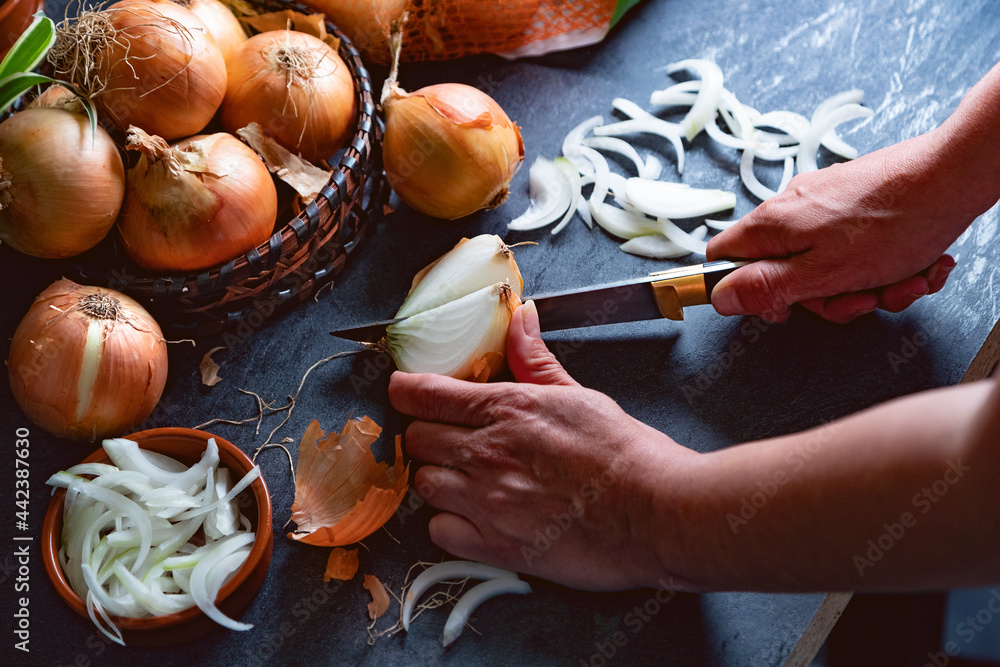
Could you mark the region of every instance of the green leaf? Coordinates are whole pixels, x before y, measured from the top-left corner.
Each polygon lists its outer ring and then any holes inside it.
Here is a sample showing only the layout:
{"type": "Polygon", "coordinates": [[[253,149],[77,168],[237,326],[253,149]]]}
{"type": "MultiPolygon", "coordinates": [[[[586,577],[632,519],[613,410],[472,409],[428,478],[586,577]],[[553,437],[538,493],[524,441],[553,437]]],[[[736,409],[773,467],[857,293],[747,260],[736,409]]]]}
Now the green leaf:
{"type": "Polygon", "coordinates": [[[618,0],[609,26],[612,27],[617,24],[620,19],[634,6],[638,4],[642,0],[618,0]]]}
{"type": "Polygon", "coordinates": [[[0,64],[0,82],[13,74],[29,72],[39,65],[55,42],[56,38],[55,24],[41,12],[36,13],[33,22],[17,40],[0,64]]]}
{"type": "Polygon", "coordinates": [[[51,83],[55,80],[47,76],[29,72],[21,72],[9,76],[0,80],[0,113],[5,111],[22,95],[35,85],[46,83],[51,83]]]}

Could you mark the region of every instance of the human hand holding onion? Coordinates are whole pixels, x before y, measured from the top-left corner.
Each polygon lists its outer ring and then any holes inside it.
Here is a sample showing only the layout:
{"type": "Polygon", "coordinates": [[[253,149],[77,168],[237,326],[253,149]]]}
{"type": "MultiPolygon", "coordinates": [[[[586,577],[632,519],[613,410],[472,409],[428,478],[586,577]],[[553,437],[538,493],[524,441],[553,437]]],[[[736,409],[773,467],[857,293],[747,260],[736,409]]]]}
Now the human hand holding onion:
{"type": "Polygon", "coordinates": [[[394,373],[388,392],[395,408],[418,419],[406,431],[405,444],[411,456],[428,463],[415,475],[415,487],[431,505],[443,511],[429,523],[432,540],[454,555],[537,575],[565,585],[594,590],[615,590],[655,584],[662,575],[656,553],[651,510],[655,481],[649,471],[674,469],[699,455],[626,414],[607,396],[580,386],[568,375],[539,337],[537,314],[530,302],[515,312],[508,332],[507,359],[517,383],[478,384],[430,374],[394,373]]]}

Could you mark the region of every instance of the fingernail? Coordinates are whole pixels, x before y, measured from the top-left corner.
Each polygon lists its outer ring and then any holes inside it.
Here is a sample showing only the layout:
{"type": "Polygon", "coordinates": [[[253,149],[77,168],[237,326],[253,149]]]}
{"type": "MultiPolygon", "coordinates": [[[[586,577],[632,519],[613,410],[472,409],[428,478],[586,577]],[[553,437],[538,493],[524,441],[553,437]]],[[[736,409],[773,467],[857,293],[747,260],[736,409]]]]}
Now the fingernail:
{"type": "Polygon", "coordinates": [[[525,334],[533,338],[540,338],[540,328],[537,310],[533,301],[530,300],[522,305],[522,324],[525,334]]]}
{"type": "Polygon", "coordinates": [[[723,286],[721,289],[717,288],[713,291],[712,298],[712,302],[718,312],[723,315],[739,315],[745,312],[735,288],[730,286],[723,286]]]}
{"type": "Polygon", "coordinates": [[[857,311],[852,314],[852,318],[856,318],[872,313],[878,307],[871,307],[873,308],[862,309],[857,311]]]}

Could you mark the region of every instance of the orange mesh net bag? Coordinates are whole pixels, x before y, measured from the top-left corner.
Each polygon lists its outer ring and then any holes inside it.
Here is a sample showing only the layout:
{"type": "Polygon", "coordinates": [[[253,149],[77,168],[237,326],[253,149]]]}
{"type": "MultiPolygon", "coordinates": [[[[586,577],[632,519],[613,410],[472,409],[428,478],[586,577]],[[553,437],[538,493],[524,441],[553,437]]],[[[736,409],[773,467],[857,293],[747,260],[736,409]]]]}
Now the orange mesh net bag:
{"type": "Polygon", "coordinates": [[[387,40],[391,23],[408,11],[409,18],[405,26],[402,59],[406,61],[443,60],[483,53],[492,53],[511,58],[539,55],[553,51],[575,48],[599,42],[629,8],[641,0],[510,0],[500,3],[477,0],[304,0],[307,4],[322,12],[350,37],[365,59],[375,63],[389,64],[390,58],[387,40]]]}

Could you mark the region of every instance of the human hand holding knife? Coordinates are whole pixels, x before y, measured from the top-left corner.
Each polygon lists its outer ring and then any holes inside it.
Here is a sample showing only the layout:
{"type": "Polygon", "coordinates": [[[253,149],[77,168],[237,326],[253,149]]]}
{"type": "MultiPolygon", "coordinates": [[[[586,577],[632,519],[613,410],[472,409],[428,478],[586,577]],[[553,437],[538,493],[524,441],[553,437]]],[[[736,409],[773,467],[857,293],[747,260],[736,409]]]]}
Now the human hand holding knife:
{"type": "MultiPolygon", "coordinates": [[[[712,292],[722,278],[750,262],[721,260],[657,272],[638,278],[528,297],[523,301],[532,300],[538,311],[541,331],[549,331],[617,323],[657,319],[662,317],[682,321],[684,307],[711,303],[712,292]]],[[[377,342],[385,335],[386,327],[406,318],[397,318],[333,332],[336,337],[362,342],[377,342]]]]}

